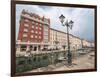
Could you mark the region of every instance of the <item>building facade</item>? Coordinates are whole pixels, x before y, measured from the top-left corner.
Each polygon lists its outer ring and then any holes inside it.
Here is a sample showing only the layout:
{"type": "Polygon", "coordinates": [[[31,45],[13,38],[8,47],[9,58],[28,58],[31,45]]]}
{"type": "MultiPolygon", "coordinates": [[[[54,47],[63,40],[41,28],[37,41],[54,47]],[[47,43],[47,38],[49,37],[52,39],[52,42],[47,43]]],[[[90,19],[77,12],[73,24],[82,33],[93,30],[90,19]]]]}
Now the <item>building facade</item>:
{"type": "Polygon", "coordinates": [[[76,50],[82,48],[82,40],[78,37],[74,36],[70,34],[69,38],[70,40],[70,49],[73,49],[71,50],[75,49],[76,50]]]}
{"type": "Polygon", "coordinates": [[[17,43],[17,47],[22,49],[25,50],[29,50],[29,49],[37,51],[35,50],[41,50],[43,47],[48,45],[49,44],[50,30],[50,19],[45,18],[44,16],[42,17],[41,17],[38,15],[34,13],[30,13],[27,11],[23,10],[20,16],[19,26],[20,24],[19,29],[19,31],[17,43]]]}
{"type": "Polygon", "coordinates": [[[83,39],[82,41],[83,43],[83,47],[91,47],[91,43],[92,45],[93,43],[83,39]]]}
{"type": "MultiPolygon", "coordinates": [[[[61,49],[64,49],[64,46],[66,50],[68,48],[67,37],[68,34],[64,32],[56,30],[51,28],[50,31],[50,45],[52,45],[55,49],[56,47],[56,46],[61,49]]],[[[71,34],[69,34],[69,38],[70,40],[69,41],[70,45],[69,43],[70,47],[71,50],[76,49],[82,48],[82,40],[78,37],[74,36],[71,34]]]]}
{"type": "MultiPolygon", "coordinates": [[[[16,45],[16,50],[17,52],[24,51],[41,51],[45,50],[52,49],[67,50],[68,48],[67,36],[68,34],[64,32],[50,28],[50,20],[49,18],[45,18],[44,16],[42,17],[34,13],[31,13],[27,11],[23,10],[20,16],[19,27],[18,40],[17,38],[16,45]]],[[[81,39],[80,38],[75,36],[71,34],[69,34],[69,42],[70,48],[71,50],[76,49],[76,50],[79,49],[83,47],[90,47],[91,45],[94,46],[94,43],[91,43],[88,41],[81,39]]]]}
{"type": "Polygon", "coordinates": [[[63,46],[66,46],[67,42],[67,38],[65,37],[67,37],[67,33],[62,32],[54,29],[50,28],[50,42],[51,48],[57,49],[55,48],[62,49],[63,49],[63,46]]]}

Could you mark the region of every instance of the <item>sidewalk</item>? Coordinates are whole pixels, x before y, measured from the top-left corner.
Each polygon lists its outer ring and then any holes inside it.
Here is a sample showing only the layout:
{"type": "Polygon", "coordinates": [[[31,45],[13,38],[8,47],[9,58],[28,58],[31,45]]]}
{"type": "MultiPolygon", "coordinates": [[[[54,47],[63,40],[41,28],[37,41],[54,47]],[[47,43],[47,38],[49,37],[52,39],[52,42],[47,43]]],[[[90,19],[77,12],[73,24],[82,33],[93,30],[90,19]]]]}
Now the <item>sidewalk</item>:
{"type": "Polygon", "coordinates": [[[64,70],[72,70],[85,69],[90,69],[94,68],[94,55],[93,57],[94,53],[92,53],[94,52],[90,53],[81,57],[78,58],[80,59],[75,59],[73,62],[72,66],[70,67],[69,68],[67,64],[66,66],[66,63],[62,64],[64,65],[60,67],[53,70],[53,71],[57,71],[61,70],[59,71],[64,70]]]}
{"type": "Polygon", "coordinates": [[[67,65],[67,61],[63,61],[63,62],[51,65],[50,65],[46,67],[42,67],[37,69],[33,69],[33,70],[27,72],[41,72],[54,71],[59,71],[72,70],[85,69],[90,69],[94,68],[94,62],[95,64],[94,57],[94,52],[90,52],[92,53],[89,53],[78,58],[73,60],[72,66],[69,66],[67,65]]]}

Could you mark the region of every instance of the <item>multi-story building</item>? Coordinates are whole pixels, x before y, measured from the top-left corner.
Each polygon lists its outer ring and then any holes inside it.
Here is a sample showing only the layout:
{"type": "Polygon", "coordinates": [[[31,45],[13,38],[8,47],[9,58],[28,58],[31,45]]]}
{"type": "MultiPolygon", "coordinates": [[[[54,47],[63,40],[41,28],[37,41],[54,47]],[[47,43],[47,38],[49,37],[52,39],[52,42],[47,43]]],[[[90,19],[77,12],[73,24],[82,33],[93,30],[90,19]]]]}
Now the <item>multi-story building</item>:
{"type": "Polygon", "coordinates": [[[27,11],[23,10],[20,16],[20,20],[19,25],[20,25],[19,28],[18,38],[17,42],[17,46],[18,48],[16,49],[30,50],[28,49],[35,50],[41,50],[43,47],[48,45],[49,44],[50,30],[50,19],[45,18],[44,16],[42,17],[41,17],[38,15],[34,13],[30,13],[27,11]]]}
{"type": "Polygon", "coordinates": [[[63,47],[65,45],[66,47],[67,41],[67,37],[66,39],[67,33],[62,32],[54,29],[50,28],[50,42],[51,48],[54,48],[54,50],[57,46],[58,49],[62,49],[62,45],[63,47]]]}
{"type": "MultiPolygon", "coordinates": [[[[63,49],[65,45],[65,49],[66,48],[68,47],[67,43],[68,45],[67,40],[67,36],[68,34],[64,32],[56,30],[51,28],[50,31],[50,45],[52,45],[55,49],[56,45],[57,47],[63,49]]],[[[71,34],[69,34],[69,38],[70,40],[69,41],[70,45],[70,49],[73,49],[71,50],[76,49],[82,48],[82,40],[78,37],[74,36],[71,34]]]]}
{"type": "MultiPolygon", "coordinates": [[[[20,16],[19,28],[18,39],[16,43],[17,51],[17,52],[20,51],[29,51],[27,50],[36,51],[41,51],[47,49],[59,49],[64,50],[68,48],[67,37],[68,34],[65,32],[61,32],[63,31],[56,30],[52,28],[50,28],[50,21],[49,17],[48,19],[43,16],[44,17],[41,17],[38,15],[34,13],[30,13],[27,11],[23,10],[20,16]]],[[[94,43],[93,46],[89,41],[83,40],[78,37],[75,36],[71,34],[69,34],[69,42],[70,48],[71,50],[75,49],[79,49],[83,47],[88,47],[92,45],[93,47],[94,43]]]]}
{"type": "Polygon", "coordinates": [[[82,41],[83,43],[83,47],[91,47],[91,45],[92,43],[88,41],[83,39],[82,41]]]}
{"type": "Polygon", "coordinates": [[[70,49],[77,49],[82,48],[82,40],[78,37],[74,36],[71,34],[69,35],[70,43],[70,49]]]}

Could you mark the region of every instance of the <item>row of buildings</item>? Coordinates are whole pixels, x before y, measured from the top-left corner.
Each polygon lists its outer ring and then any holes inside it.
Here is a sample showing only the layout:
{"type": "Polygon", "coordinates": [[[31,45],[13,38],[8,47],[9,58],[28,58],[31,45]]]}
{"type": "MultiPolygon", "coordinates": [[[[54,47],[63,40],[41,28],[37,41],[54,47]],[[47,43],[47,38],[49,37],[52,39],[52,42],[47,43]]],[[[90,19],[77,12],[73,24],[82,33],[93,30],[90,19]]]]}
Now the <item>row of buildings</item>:
{"type": "MultiPolygon", "coordinates": [[[[30,13],[27,11],[23,10],[20,16],[19,26],[19,30],[18,37],[16,41],[16,51],[19,52],[27,51],[29,50],[34,51],[38,51],[49,50],[58,49],[60,50],[67,49],[67,36],[68,34],[64,32],[50,28],[50,20],[49,18],[45,18],[44,16],[42,17],[34,13],[30,13]]],[[[69,34],[70,44],[70,49],[79,49],[83,47],[93,47],[94,45],[95,44],[88,41],[75,36],[71,34],[69,34]]]]}

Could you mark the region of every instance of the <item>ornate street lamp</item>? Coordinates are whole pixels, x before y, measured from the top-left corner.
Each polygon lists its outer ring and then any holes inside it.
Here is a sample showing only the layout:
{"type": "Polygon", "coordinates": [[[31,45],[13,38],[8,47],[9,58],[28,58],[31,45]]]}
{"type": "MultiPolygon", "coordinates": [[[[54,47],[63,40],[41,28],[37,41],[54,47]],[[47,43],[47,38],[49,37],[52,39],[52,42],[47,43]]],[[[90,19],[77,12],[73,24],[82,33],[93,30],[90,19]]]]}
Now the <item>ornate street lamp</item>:
{"type": "Polygon", "coordinates": [[[64,27],[65,25],[67,29],[67,33],[68,45],[68,55],[67,53],[68,61],[68,65],[72,65],[72,54],[70,50],[69,35],[69,27],[71,30],[74,22],[71,20],[68,22],[68,20],[65,21],[65,15],[64,17],[62,13],[60,17],[59,16],[60,21],[64,27]]]}

